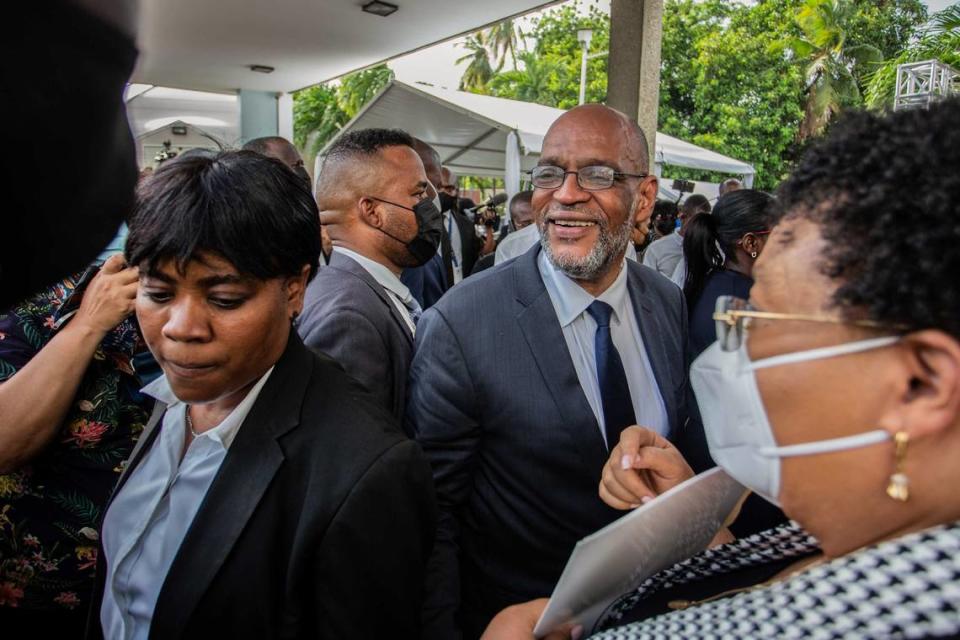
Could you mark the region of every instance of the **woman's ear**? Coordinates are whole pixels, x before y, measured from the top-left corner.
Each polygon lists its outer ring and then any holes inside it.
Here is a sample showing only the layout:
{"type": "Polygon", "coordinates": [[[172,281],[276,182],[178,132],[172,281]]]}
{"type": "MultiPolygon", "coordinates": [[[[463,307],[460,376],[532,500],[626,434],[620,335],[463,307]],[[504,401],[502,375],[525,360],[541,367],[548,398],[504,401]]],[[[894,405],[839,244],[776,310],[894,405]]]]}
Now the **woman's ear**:
{"type": "Polygon", "coordinates": [[[892,434],[904,430],[912,440],[926,436],[935,436],[952,427],[960,416],[960,345],[955,338],[939,330],[925,330],[906,335],[901,342],[903,361],[901,391],[882,420],[881,426],[892,434]]]}
{"type": "Polygon", "coordinates": [[[300,315],[303,309],[305,291],[307,287],[311,269],[311,265],[304,265],[301,270],[300,274],[288,278],[285,282],[285,292],[287,299],[288,315],[293,319],[300,315]]]}
{"type": "Polygon", "coordinates": [[[740,244],[744,251],[751,256],[758,255],[762,251],[763,243],[759,236],[753,233],[747,233],[742,238],[740,244]]]}

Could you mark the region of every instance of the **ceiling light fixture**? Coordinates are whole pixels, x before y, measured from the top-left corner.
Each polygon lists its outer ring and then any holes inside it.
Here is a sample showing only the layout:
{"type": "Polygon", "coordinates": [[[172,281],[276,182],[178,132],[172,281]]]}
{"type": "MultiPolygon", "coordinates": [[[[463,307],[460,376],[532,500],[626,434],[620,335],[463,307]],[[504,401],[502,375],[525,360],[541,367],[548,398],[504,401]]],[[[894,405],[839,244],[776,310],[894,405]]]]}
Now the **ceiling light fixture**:
{"type": "Polygon", "coordinates": [[[271,66],[254,64],[249,66],[249,69],[252,71],[267,74],[271,73],[276,69],[271,66]]]}
{"type": "Polygon", "coordinates": [[[387,17],[397,11],[399,7],[393,4],[379,0],[373,0],[367,4],[362,6],[362,11],[383,17],[387,17]]]}

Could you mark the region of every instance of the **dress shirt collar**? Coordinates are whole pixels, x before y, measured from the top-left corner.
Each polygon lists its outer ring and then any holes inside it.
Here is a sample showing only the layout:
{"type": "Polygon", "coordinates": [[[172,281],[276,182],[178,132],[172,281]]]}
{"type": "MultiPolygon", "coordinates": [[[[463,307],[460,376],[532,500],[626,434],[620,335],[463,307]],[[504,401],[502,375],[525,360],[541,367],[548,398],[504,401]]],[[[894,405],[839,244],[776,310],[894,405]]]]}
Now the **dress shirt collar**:
{"type": "MultiPolygon", "coordinates": [[[[247,415],[251,409],[264,385],[274,369],[273,365],[261,377],[241,401],[219,425],[200,434],[197,438],[208,438],[221,444],[224,449],[229,449],[247,415]]],[[[180,415],[181,411],[185,412],[187,407],[173,392],[164,374],[142,389],[141,392],[152,397],[166,405],[168,412],[177,412],[172,415],[180,415]]]]}
{"type": "Polygon", "coordinates": [[[338,246],[333,250],[354,260],[362,267],[383,287],[395,295],[406,305],[407,305],[412,298],[411,292],[389,268],[377,262],[348,249],[338,246]]]}
{"type": "Polygon", "coordinates": [[[568,276],[555,267],[547,257],[545,251],[541,251],[538,257],[538,268],[556,310],[561,327],[565,327],[586,311],[590,304],[596,300],[600,300],[610,305],[613,309],[614,318],[619,322],[629,300],[627,285],[627,267],[625,257],[621,263],[619,273],[614,281],[600,296],[594,297],[568,276]]]}

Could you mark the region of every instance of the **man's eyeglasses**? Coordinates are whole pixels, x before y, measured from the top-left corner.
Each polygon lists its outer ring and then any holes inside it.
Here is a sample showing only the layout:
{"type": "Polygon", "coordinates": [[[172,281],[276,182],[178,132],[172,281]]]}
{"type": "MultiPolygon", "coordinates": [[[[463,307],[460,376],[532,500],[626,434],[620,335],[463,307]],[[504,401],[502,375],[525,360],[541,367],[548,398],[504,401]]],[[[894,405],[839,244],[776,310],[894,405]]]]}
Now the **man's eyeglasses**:
{"type": "Polygon", "coordinates": [[[788,320],[851,325],[877,329],[904,331],[906,327],[889,325],[868,320],[848,320],[834,317],[800,314],[790,314],[760,311],[751,306],[748,301],[731,296],[722,296],[717,299],[714,316],[718,341],[723,351],[735,351],[741,347],[751,319],[778,320],[788,320]]]}
{"type": "Polygon", "coordinates": [[[544,189],[557,189],[562,185],[568,174],[573,174],[577,176],[577,182],[581,189],[592,191],[604,190],[612,187],[616,180],[629,177],[634,178],[643,178],[650,174],[634,174],[619,172],[608,166],[588,166],[575,171],[566,171],[560,167],[548,165],[534,167],[529,173],[533,187],[544,189]]]}

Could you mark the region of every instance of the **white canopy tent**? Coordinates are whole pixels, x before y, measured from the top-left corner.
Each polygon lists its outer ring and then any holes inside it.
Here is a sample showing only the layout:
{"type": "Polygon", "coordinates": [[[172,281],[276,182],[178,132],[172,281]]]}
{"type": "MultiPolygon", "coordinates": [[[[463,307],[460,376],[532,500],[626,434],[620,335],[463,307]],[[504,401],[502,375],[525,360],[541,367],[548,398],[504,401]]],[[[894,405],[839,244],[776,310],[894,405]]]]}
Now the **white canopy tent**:
{"type": "MultiPolygon", "coordinates": [[[[394,80],[362,109],[343,129],[339,136],[348,131],[369,128],[402,128],[437,149],[444,164],[459,174],[504,177],[507,193],[511,195],[519,190],[521,172],[535,167],[547,129],[565,111],[542,105],[440,88],[420,83],[413,85],[394,80]]],[[[658,132],[656,138],[656,173],[661,176],[663,164],[721,172],[741,176],[746,186],[752,186],[755,170],[751,165],[658,132]]],[[[324,151],[316,158],[319,164],[324,151]]]]}

